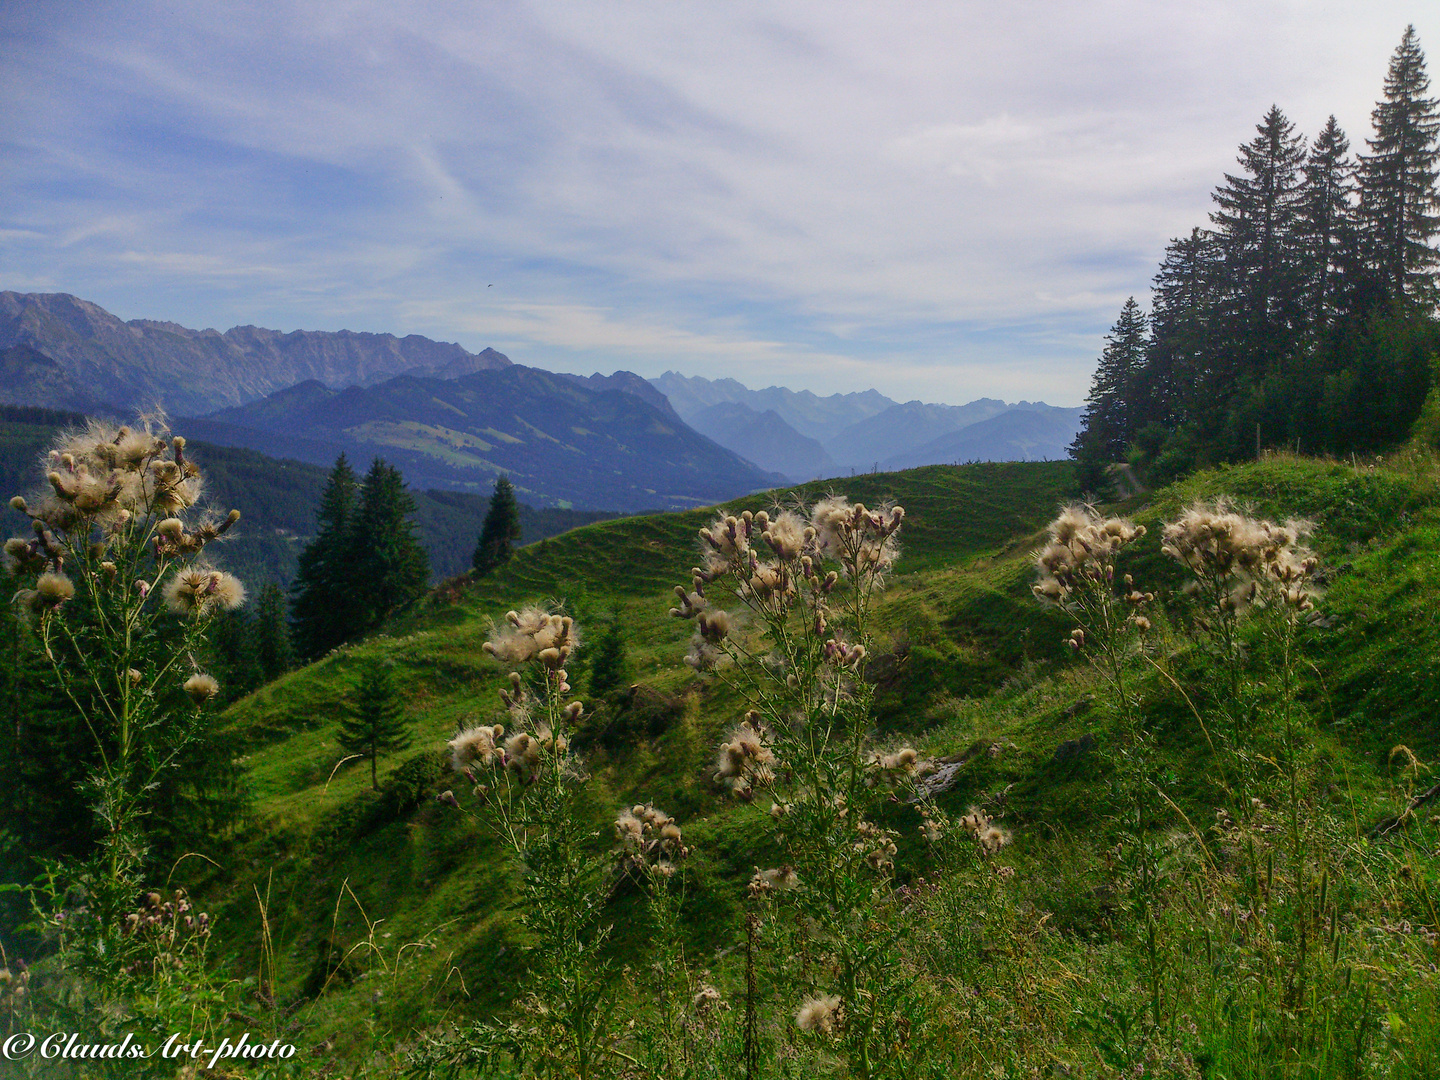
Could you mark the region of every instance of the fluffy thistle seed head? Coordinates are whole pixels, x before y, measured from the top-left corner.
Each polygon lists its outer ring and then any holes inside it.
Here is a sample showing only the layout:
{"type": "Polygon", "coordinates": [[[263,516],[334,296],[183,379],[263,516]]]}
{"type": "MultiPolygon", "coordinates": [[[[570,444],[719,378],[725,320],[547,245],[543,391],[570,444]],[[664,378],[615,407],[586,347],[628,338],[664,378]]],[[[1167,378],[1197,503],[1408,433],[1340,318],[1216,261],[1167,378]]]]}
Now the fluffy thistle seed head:
{"type": "MultiPolygon", "coordinates": [[[[178,571],[166,582],[164,595],[167,606],[177,615],[206,616],[222,610],[233,610],[243,604],[245,597],[244,585],[232,575],[208,566],[192,566],[178,571]]],[[[150,586],[146,585],[144,591],[148,592],[150,586]]]]}
{"type": "Polygon", "coordinates": [[[44,608],[55,608],[74,597],[75,587],[71,579],[62,572],[48,572],[40,575],[36,582],[35,590],[40,606],[44,608]]]}
{"type": "Polygon", "coordinates": [[[503,726],[475,726],[464,730],[447,743],[451,751],[452,770],[462,774],[476,766],[489,767],[503,762],[503,754],[496,744],[496,739],[503,734],[503,726]]]}
{"type": "Polygon", "coordinates": [[[817,1032],[828,1035],[833,1034],[837,1026],[842,999],[835,995],[824,995],[810,998],[803,1002],[796,1014],[795,1021],[799,1029],[804,1032],[817,1032]]]}
{"type": "Polygon", "coordinates": [[[219,689],[218,681],[213,677],[204,673],[195,673],[186,680],[183,686],[185,692],[197,706],[203,705],[217,694],[219,689]]]}

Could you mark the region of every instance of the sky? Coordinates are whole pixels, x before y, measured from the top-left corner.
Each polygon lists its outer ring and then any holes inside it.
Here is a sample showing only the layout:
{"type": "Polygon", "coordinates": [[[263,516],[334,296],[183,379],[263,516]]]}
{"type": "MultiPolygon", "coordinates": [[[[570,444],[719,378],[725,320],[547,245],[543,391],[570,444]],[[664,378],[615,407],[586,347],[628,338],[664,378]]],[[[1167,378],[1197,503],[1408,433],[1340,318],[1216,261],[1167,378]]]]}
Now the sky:
{"type": "Polygon", "coordinates": [[[134,0],[0,0],[0,290],[74,293],[119,315],[222,330],[234,325],[421,334],[552,370],[690,374],[828,393],[876,388],[892,398],[961,403],[983,396],[1082,404],[1104,337],[1128,295],[1144,300],[1167,241],[1205,223],[1212,192],[1272,102],[1312,138],[1332,112],[1361,151],[1389,58],[1410,22],[1424,47],[1440,50],[1440,5],[1424,2],[950,0],[939,2],[605,0],[591,3],[134,0]]]}

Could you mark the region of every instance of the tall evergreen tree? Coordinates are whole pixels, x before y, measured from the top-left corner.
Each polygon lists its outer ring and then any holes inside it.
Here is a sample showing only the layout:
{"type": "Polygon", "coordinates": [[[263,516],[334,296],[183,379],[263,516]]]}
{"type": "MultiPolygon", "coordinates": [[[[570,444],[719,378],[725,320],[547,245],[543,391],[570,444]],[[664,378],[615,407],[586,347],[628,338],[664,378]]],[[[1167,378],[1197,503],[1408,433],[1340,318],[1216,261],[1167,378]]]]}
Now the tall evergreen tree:
{"type": "Polygon", "coordinates": [[[1146,360],[1148,345],[1148,320],[1134,297],[1129,297],[1109,334],[1094,375],[1081,430],[1070,450],[1080,472],[1078,479],[1085,490],[1101,491],[1104,465],[1121,460],[1137,430],[1135,423],[1136,379],[1146,360]]]}
{"type": "Polygon", "coordinates": [[[356,476],[342,452],[332,469],[318,509],[316,535],[301,553],[296,574],[291,586],[291,614],[297,651],[307,659],[314,659],[345,641],[349,633],[348,574],[346,562],[350,552],[350,530],[357,489],[356,476]]]}
{"type": "Polygon", "coordinates": [[[1440,232],[1440,207],[1436,194],[1437,162],[1440,158],[1440,117],[1436,100],[1425,96],[1430,86],[1423,55],[1413,26],[1408,26],[1390,62],[1384,86],[1385,97],[1371,113],[1376,136],[1366,141],[1372,153],[1361,156],[1359,172],[1360,210],[1372,263],[1393,298],[1430,302],[1434,296],[1433,272],[1440,258],[1430,241],[1440,232]]]}
{"type": "Polygon", "coordinates": [[[513,486],[505,474],[501,474],[495,481],[493,493],[472,560],[476,576],[483,576],[509,560],[522,535],[519,509],[513,486]]]}
{"type": "Polygon", "coordinates": [[[1171,429],[1189,420],[1200,388],[1213,382],[1212,343],[1221,275],[1221,257],[1214,233],[1195,227],[1189,236],[1170,241],[1154,283],[1150,324],[1152,342],[1147,362],[1134,380],[1133,422],[1138,430],[1152,424],[1171,429]]]}
{"type": "Polygon", "coordinates": [[[285,612],[284,594],[279,585],[269,581],[261,590],[256,600],[254,629],[257,658],[265,680],[270,682],[290,669],[294,663],[294,654],[285,612]]]}
{"type": "Polygon", "coordinates": [[[377,457],[365,478],[346,544],[346,608],[350,614],[347,639],[377,628],[394,611],[416,598],[426,587],[429,577],[428,557],[418,541],[412,519],[416,506],[398,470],[377,457]]]}
{"type": "Polygon", "coordinates": [[[373,790],[378,790],[378,759],[379,755],[401,752],[411,745],[411,738],[404,726],[400,698],[393,680],[393,667],[388,661],[369,664],[364,670],[358,690],[341,720],[337,741],[346,752],[360,755],[369,760],[373,790]]]}
{"type": "Polygon", "coordinates": [[[1211,214],[1224,267],[1220,314],[1224,325],[1223,340],[1212,361],[1221,384],[1228,392],[1238,388],[1238,380],[1246,376],[1257,377],[1294,346],[1304,318],[1301,252],[1303,189],[1304,141],[1278,106],[1272,106],[1258,126],[1255,138],[1240,147],[1238,160],[1244,168],[1244,175],[1225,175],[1225,181],[1212,196],[1218,208],[1211,214]]]}
{"type": "Polygon", "coordinates": [[[1357,288],[1358,260],[1355,208],[1354,164],[1349,157],[1349,141],[1332,114],[1312,145],[1304,167],[1305,178],[1302,205],[1306,307],[1312,338],[1322,337],[1337,317],[1343,316],[1352,306],[1350,295],[1357,288]]]}

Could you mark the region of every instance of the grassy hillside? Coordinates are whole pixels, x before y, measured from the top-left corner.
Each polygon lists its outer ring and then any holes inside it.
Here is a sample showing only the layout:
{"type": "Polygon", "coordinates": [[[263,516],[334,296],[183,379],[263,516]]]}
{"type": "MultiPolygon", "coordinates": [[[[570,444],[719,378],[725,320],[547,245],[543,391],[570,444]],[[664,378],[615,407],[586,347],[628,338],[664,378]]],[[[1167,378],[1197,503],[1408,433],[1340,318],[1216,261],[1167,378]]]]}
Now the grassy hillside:
{"type": "MultiPolygon", "coordinates": [[[[251,823],[198,884],[217,906],[224,943],[253,968],[259,897],[269,914],[276,998],[306,1008],[335,1056],[358,1061],[422,1028],[504,1007],[521,964],[511,879],[486,833],[433,798],[455,784],[441,747],[459,723],[495,715],[503,671],[480,651],[491,619],[527,601],[562,602],[588,627],[615,613],[624,629],[636,688],[609,701],[591,701],[583,729],[597,830],[621,804],[652,800],[681,819],[694,852],[684,869],[684,924],[693,956],[733,980],[747,877],[770,860],[751,808],[721,799],[709,779],[715,744],[738,702],[680,662],[691,625],[667,617],[669,587],[686,579],[708,511],[607,521],[529,546],[492,577],[436,597],[385,635],[335,653],[232,706],[225,719],[248,745],[244,765],[254,801],[251,823]],[[340,763],[336,715],[363,662],[378,656],[398,665],[414,750],[382,762],[383,791],[370,792],[367,769],[340,763]],[[331,973],[325,957],[368,941],[345,969],[331,973]]],[[[981,951],[992,975],[970,990],[996,1020],[1011,1059],[1066,1075],[1117,1075],[1146,1006],[1119,930],[1127,916],[1116,892],[1116,721],[1094,669],[1063,647],[1069,620],[1033,600],[1031,555],[1070,482],[1066,464],[1041,463],[936,467],[809,486],[772,497],[812,499],[829,485],[872,506],[890,499],[905,506],[904,552],[879,610],[877,724],[931,757],[965,762],[941,804],[958,814],[972,802],[992,808],[1014,832],[1007,893],[990,901],[1008,919],[981,951]]],[[[1277,456],[1201,475],[1121,507],[1150,529],[1125,563],[1140,585],[1173,599],[1182,577],[1159,549],[1160,526],[1191,500],[1228,495],[1273,518],[1309,517],[1329,585],[1319,618],[1300,632],[1299,698],[1307,715],[1304,805],[1337,826],[1333,842],[1358,876],[1336,883],[1353,918],[1434,925],[1437,826],[1422,815],[1412,832],[1388,845],[1366,838],[1368,828],[1428,781],[1428,766],[1397,766],[1391,748],[1404,743],[1421,764],[1439,757],[1440,655],[1440,489],[1433,461],[1408,458],[1371,467],[1277,456]]],[[[1155,739],[1155,782],[1171,810],[1152,830],[1173,869],[1163,911],[1173,972],[1185,970],[1191,887],[1182,857],[1212,858],[1208,828],[1224,798],[1214,740],[1202,721],[1218,704],[1203,654],[1163,618],[1150,657],[1133,671],[1155,739]]],[[[1391,989],[1390,1021],[1355,1038],[1393,1062],[1435,1063],[1434,986],[1413,973],[1429,939],[1418,932],[1369,960],[1375,987],[1391,989]]],[[[640,957],[648,930],[631,895],[612,900],[617,958],[640,957]]],[[[926,870],[912,832],[897,857],[902,882],[926,870]]],[[[1210,1045],[1201,1033],[1186,1058],[1200,1072],[1210,1045]]],[[[1217,986],[1241,977],[1213,967],[1217,986]]]]}

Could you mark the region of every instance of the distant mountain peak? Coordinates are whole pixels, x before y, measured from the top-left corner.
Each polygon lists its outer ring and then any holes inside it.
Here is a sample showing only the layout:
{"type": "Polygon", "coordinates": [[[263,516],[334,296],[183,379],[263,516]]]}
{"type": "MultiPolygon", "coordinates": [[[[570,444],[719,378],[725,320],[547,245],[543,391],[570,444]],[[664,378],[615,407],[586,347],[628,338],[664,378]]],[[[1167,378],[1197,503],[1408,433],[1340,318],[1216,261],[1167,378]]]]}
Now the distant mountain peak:
{"type": "Polygon", "coordinates": [[[380,382],[417,367],[447,377],[512,366],[509,358],[491,348],[474,355],[456,343],[438,342],[419,335],[404,336],[354,331],[279,331],[247,324],[224,331],[191,329],[174,322],[150,319],[121,320],[96,304],[65,293],[22,293],[0,291],[0,351],[23,344],[57,362],[62,377],[11,381],[0,387],[0,402],[73,408],[80,396],[112,411],[125,412],[157,402],[176,415],[195,415],[256,400],[286,386],[314,379],[332,388],[380,382]]]}

